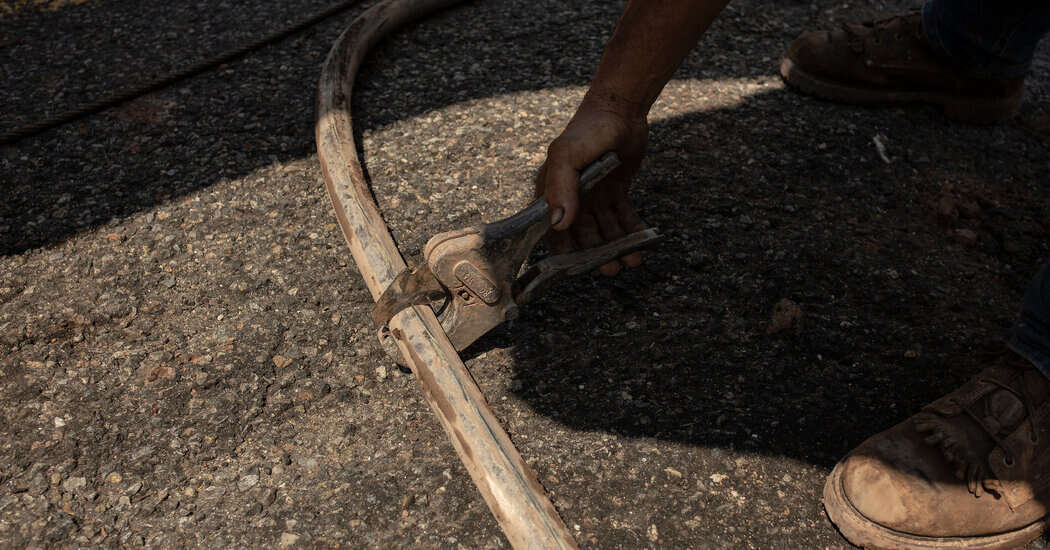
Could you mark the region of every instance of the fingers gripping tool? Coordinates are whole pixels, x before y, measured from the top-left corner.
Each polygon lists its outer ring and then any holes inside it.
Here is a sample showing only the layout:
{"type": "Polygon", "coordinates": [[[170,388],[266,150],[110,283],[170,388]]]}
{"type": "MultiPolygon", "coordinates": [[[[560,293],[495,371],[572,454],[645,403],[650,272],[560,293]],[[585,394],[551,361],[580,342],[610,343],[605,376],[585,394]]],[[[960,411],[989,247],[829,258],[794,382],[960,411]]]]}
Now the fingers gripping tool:
{"type": "MultiPolygon", "coordinates": [[[[662,238],[655,229],[650,228],[630,234],[597,247],[547,257],[521,272],[521,268],[535,246],[551,227],[549,203],[541,196],[522,210],[502,220],[437,234],[429,240],[424,249],[424,262],[400,273],[379,298],[372,312],[373,320],[381,326],[380,336],[383,340],[387,323],[401,310],[416,305],[433,304],[444,331],[457,351],[461,351],[502,322],[516,318],[519,306],[529,303],[549,288],[553,282],[563,277],[587,272],[617,258],[652,245],[662,238]]],[[[618,157],[611,151],[584,169],[580,175],[579,193],[583,196],[621,164],[618,157]]]]}

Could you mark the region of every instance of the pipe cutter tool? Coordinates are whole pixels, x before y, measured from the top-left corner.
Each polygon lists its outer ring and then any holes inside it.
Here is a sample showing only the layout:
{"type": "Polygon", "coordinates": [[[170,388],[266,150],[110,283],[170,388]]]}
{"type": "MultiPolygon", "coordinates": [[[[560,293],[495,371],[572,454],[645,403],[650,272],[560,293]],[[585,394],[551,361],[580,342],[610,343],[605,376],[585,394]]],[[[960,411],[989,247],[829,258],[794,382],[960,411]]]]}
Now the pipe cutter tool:
{"type": "MultiPolygon", "coordinates": [[[[373,320],[381,326],[380,335],[382,341],[390,319],[401,310],[415,305],[432,304],[444,330],[457,351],[461,351],[487,332],[503,322],[518,317],[518,306],[529,303],[561,277],[587,272],[619,257],[650,246],[662,238],[654,228],[645,229],[596,247],[548,257],[533,264],[521,273],[522,266],[537,243],[551,227],[548,202],[541,196],[524,209],[503,220],[437,234],[424,247],[424,263],[407,269],[398,275],[379,298],[372,312],[373,320]]],[[[585,194],[621,164],[618,157],[610,151],[580,173],[580,195],[585,194]]]]}

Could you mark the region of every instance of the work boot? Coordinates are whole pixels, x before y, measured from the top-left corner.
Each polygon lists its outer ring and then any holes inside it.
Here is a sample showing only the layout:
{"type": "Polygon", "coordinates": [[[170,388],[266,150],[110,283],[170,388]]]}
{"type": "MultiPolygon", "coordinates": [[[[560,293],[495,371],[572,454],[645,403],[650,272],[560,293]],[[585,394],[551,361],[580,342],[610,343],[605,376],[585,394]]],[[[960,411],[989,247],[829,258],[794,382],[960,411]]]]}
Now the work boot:
{"type": "Polygon", "coordinates": [[[1019,549],[1045,530],[1050,498],[1050,381],[1027,361],[1013,354],[985,370],[959,389],[925,407],[920,413],[888,430],[869,438],[835,466],[824,488],[824,503],[828,516],[850,542],[870,550],[935,549],[1019,549]]]}
{"type": "Polygon", "coordinates": [[[872,22],[843,24],[838,30],[809,32],[794,39],[781,63],[780,72],[786,82],[804,92],[835,101],[860,104],[899,104],[922,102],[940,105],[949,118],[974,123],[990,123],[1008,119],[1015,115],[1021,103],[1023,94],[1023,77],[1004,80],[983,80],[969,77],[936,55],[929,45],[922,26],[921,14],[895,16],[872,22]]]}

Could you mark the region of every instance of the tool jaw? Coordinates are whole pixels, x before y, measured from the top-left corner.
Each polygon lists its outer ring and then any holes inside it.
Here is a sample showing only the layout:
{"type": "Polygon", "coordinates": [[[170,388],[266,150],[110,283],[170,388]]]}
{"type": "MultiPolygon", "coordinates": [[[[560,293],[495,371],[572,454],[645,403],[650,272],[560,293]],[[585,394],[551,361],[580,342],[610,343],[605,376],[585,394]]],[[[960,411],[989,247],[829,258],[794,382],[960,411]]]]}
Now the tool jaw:
{"type": "Polygon", "coordinates": [[[518,311],[513,292],[513,281],[531,246],[526,247],[520,238],[514,239],[500,231],[492,231],[493,224],[467,228],[437,235],[428,242],[424,250],[426,264],[437,279],[447,290],[448,300],[440,315],[441,325],[457,350],[464,349],[491,329],[506,320],[516,318],[518,311]]]}
{"type": "MultiPolygon", "coordinates": [[[[487,332],[503,322],[517,317],[519,305],[530,302],[557,278],[590,270],[623,255],[648,246],[661,238],[654,230],[644,230],[595,248],[551,257],[540,262],[519,278],[522,266],[537,243],[551,227],[549,204],[541,197],[522,210],[503,220],[442,233],[431,238],[424,248],[424,263],[400,273],[378,299],[372,317],[382,328],[398,311],[410,306],[443,304],[436,311],[444,331],[457,351],[463,350],[487,332]]],[[[620,165],[616,153],[608,153],[580,173],[580,192],[585,193],[620,165]]]]}

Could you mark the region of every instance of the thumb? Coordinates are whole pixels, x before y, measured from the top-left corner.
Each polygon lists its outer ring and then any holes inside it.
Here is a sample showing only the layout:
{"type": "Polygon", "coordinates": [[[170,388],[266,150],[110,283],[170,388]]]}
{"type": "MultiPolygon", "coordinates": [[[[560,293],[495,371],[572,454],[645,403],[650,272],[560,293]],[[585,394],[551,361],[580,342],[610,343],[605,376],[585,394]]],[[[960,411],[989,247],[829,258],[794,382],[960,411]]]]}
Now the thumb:
{"type": "Polygon", "coordinates": [[[545,191],[545,197],[550,207],[552,228],[558,231],[563,231],[570,227],[578,214],[579,206],[578,190],[579,182],[579,175],[575,168],[568,162],[556,162],[548,164],[546,172],[545,191]]]}

